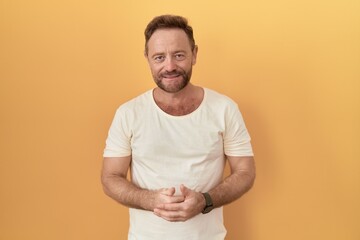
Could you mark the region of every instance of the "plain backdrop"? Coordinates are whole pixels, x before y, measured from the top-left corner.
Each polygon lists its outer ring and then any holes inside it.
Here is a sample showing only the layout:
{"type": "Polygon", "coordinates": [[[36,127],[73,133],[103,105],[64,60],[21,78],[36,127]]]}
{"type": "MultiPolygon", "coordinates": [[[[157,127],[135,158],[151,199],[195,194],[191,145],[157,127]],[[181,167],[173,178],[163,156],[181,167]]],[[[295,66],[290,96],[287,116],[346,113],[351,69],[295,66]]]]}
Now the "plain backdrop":
{"type": "Polygon", "coordinates": [[[128,210],[103,194],[100,179],[102,154],[108,129],[116,109],[122,103],[155,86],[143,54],[144,44],[143,32],[147,23],[156,15],[170,13],[186,16],[193,27],[199,50],[197,64],[194,68],[192,82],[228,95],[238,103],[251,135],[257,166],[257,178],[254,188],[240,200],[224,208],[225,222],[228,232],[227,240],[360,240],[360,128],[360,2],[356,0],[252,1],[227,0],[223,1],[188,0],[178,1],[154,0],[150,1],[110,0],[99,1],[71,0],[56,1],[42,0],[0,0],[0,240],[65,240],[126,239],[128,226],[128,210]]]}

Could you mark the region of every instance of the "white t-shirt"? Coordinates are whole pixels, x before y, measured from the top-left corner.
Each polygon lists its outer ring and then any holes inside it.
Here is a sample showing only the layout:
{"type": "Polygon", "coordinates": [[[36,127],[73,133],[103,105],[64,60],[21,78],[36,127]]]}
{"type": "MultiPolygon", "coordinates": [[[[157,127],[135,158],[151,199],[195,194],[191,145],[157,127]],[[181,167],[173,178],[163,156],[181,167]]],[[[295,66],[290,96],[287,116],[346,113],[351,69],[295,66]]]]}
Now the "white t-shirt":
{"type": "MultiPolygon", "coordinates": [[[[156,104],[151,90],[129,101],[118,108],[109,131],[104,152],[104,157],[122,157],[132,155],[131,172],[132,182],[139,187],[147,189],[157,189],[171,187],[176,187],[178,194],[180,184],[199,192],[206,192],[213,188],[221,182],[226,159],[225,155],[232,156],[253,156],[250,138],[237,104],[229,98],[214,91],[204,88],[204,99],[198,108],[192,113],[182,116],[172,116],[161,110],[156,104]]],[[[151,213],[153,212],[130,208],[130,220],[129,239],[152,240],[156,239],[177,240],[223,240],[226,234],[226,230],[223,224],[223,213],[222,208],[217,208],[207,214],[200,214],[185,222],[169,222],[151,213]]]]}

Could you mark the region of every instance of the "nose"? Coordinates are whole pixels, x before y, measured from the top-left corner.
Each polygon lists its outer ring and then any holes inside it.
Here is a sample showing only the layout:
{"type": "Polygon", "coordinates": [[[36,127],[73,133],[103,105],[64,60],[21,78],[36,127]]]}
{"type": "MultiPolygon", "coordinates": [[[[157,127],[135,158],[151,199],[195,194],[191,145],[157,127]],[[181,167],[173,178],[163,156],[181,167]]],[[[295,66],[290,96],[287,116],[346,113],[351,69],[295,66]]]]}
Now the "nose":
{"type": "Polygon", "coordinates": [[[175,70],[176,70],[176,64],[175,60],[171,57],[169,57],[166,59],[165,66],[165,70],[169,72],[171,72],[175,70]]]}

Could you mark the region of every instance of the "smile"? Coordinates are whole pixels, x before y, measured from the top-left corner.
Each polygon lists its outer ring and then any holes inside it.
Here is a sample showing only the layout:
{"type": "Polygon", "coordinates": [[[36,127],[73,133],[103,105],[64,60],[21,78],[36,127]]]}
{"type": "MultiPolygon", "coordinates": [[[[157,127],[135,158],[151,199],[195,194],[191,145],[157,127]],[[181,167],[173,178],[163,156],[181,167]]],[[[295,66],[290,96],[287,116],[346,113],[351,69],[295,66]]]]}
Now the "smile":
{"type": "Polygon", "coordinates": [[[182,75],[177,74],[175,75],[164,75],[161,77],[168,79],[172,79],[180,77],[182,75]]]}

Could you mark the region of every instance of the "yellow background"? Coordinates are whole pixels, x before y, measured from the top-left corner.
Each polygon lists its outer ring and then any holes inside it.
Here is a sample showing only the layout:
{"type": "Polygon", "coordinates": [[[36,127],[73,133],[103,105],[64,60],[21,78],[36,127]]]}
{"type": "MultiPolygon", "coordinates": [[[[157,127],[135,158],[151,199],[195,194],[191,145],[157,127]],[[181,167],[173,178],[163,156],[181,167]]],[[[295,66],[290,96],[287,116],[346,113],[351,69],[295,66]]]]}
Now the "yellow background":
{"type": "Polygon", "coordinates": [[[194,84],[214,89],[229,96],[238,102],[252,137],[257,165],[257,177],[255,186],[245,197],[225,208],[225,222],[228,229],[228,240],[242,240],[360,240],[360,128],[360,2],[356,0],[254,1],[207,1],[203,0],[163,1],[66,0],[62,1],[34,0],[0,0],[0,236],[0,240],[49,239],[53,240],[106,239],[126,239],[128,224],[127,210],[103,194],[100,182],[102,153],[109,126],[116,108],[122,103],[154,86],[143,52],[144,43],[143,32],[146,25],[155,15],[170,13],[186,16],[194,28],[199,53],[192,80],[194,84]]]}

